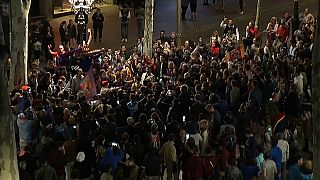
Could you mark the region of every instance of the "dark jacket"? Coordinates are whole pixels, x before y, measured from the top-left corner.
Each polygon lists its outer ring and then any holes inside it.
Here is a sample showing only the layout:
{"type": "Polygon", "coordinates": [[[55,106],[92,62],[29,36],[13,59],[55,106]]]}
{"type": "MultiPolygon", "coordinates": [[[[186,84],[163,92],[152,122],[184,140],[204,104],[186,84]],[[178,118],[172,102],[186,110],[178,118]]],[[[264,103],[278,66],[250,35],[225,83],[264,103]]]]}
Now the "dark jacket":
{"type": "Polygon", "coordinates": [[[192,156],[188,161],[186,169],[187,176],[186,179],[189,180],[195,180],[202,179],[203,175],[204,177],[205,169],[206,169],[205,166],[204,160],[199,156],[192,156]]]}
{"type": "Polygon", "coordinates": [[[68,24],[67,28],[69,33],[69,37],[72,38],[76,38],[76,34],[77,34],[76,30],[76,26],[73,24],[68,24]]]}
{"type": "Polygon", "coordinates": [[[104,18],[103,14],[95,12],[92,17],[93,27],[94,28],[104,27],[103,26],[104,18]]]}
{"type": "Polygon", "coordinates": [[[48,165],[42,165],[42,166],[35,174],[35,180],[57,180],[57,174],[55,170],[55,169],[48,165]]]}
{"type": "Polygon", "coordinates": [[[69,36],[70,38],[67,26],[63,26],[62,23],[59,28],[60,38],[61,36],[61,41],[67,41],[70,39],[69,36]]]}
{"type": "Polygon", "coordinates": [[[158,176],[160,172],[161,168],[161,161],[160,157],[155,155],[154,153],[149,153],[145,158],[143,164],[143,165],[145,168],[146,177],[147,176],[158,176]]]}
{"type": "Polygon", "coordinates": [[[65,173],[65,167],[64,167],[67,163],[67,159],[65,155],[64,155],[62,151],[56,149],[50,152],[48,160],[48,164],[53,167],[56,171],[58,176],[66,174],[65,173]]]}
{"type": "Polygon", "coordinates": [[[86,159],[85,160],[81,162],[75,161],[74,166],[73,164],[73,169],[76,170],[78,170],[79,174],[78,178],[81,179],[87,178],[91,176],[91,166],[89,161],[91,161],[86,159]]]}

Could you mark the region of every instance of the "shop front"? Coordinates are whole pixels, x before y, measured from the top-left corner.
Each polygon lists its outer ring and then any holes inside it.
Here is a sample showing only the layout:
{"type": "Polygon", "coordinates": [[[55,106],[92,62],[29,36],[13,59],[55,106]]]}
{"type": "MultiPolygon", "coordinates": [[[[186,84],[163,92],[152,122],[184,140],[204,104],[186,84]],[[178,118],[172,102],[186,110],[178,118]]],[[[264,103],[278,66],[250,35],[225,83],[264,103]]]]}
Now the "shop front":
{"type": "Polygon", "coordinates": [[[54,11],[53,13],[54,17],[58,17],[62,15],[66,15],[67,14],[72,13],[72,6],[70,2],[68,1],[70,0],[53,0],[53,11],[54,11]]]}

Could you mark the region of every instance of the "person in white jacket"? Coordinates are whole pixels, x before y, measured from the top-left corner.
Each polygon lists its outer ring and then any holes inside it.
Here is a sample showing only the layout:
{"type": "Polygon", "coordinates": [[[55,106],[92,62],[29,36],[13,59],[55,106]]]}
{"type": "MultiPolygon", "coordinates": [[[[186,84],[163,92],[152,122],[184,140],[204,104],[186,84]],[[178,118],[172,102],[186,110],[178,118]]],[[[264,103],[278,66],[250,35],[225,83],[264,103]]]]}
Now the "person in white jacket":
{"type": "Polygon", "coordinates": [[[300,96],[303,95],[303,88],[304,86],[303,81],[303,77],[302,73],[298,70],[297,69],[294,79],[294,84],[297,88],[297,92],[298,92],[300,96]]]}

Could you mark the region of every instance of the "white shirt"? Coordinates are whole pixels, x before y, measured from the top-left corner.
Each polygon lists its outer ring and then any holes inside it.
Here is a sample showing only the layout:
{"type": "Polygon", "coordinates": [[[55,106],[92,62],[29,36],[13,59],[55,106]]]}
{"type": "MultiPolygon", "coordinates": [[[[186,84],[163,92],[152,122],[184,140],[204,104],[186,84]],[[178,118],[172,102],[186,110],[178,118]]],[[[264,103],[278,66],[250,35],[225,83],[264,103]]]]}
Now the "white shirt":
{"type": "Polygon", "coordinates": [[[295,57],[293,56],[295,56],[295,52],[297,48],[297,47],[290,46],[289,49],[289,56],[295,57]]]}
{"type": "Polygon", "coordinates": [[[277,146],[281,149],[282,153],[282,162],[286,162],[287,160],[288,158],[289,160],[289,145],[287,141],[285,140],[280,139],[278,142],[278,145],[277,146]]]}
{"type": "Polygon", "coordinates": [[[199,146],[201,141],[202,143],[203,139],[202,136],[198,133],[196,134],[190,134],[190,138],[191,137],[195,140],[195,144],[198,148],[199,146]]]}
{"type": "Polygon", "coordinates": [[[303,94],[303,75],[301,74],[297,75],[299,76],[294,77],[294,83],[297,87],[297,92],[298,90],[299,95],[303,94]]]}

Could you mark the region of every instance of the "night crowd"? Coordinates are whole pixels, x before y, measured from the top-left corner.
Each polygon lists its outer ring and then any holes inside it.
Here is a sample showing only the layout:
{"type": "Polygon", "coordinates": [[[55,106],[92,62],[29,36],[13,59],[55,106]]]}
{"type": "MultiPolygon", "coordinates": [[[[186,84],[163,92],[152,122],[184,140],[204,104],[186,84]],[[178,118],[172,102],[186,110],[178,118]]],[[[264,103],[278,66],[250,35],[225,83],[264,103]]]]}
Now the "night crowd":
{"type": "Polygon", "coordinates": [[[267,27],[261,33],[253,22],[249,22],[245,32],[240,32],[231,19],[225,18],[221,23],[221,29],[215,30],[207,45],[202,38],[185,41],[182,46],[177,46],[176,33],[168,35],[163,31],[153,45],[152,56],[143,54],[143,43],[139,38],[136,45],[130,49],[125,43],[119,50],[107,49],[92,51],[89,43],[84,43],[82,48],[77,47],[77,29],[74,23],[63,22],[60,27],[61,45],[55,45],[51,24],[47,20],[31,24],[29,30],[29,84],[16,87],[11,94],[11,105],[16,118],[16,131],[20,179],[27,180],[97,179],[104,180],[172,179],[197,180],[251,180],[255,179],[272,180],[312,180],[312,158],[305,158],[304,154],[312,151],[311,96],[311,61],[315,30],[315,19],[307,9],[299,17],[300,27],[292,33],[292,18],[285,12],[281,18],[272,17],[267,27]]]}

